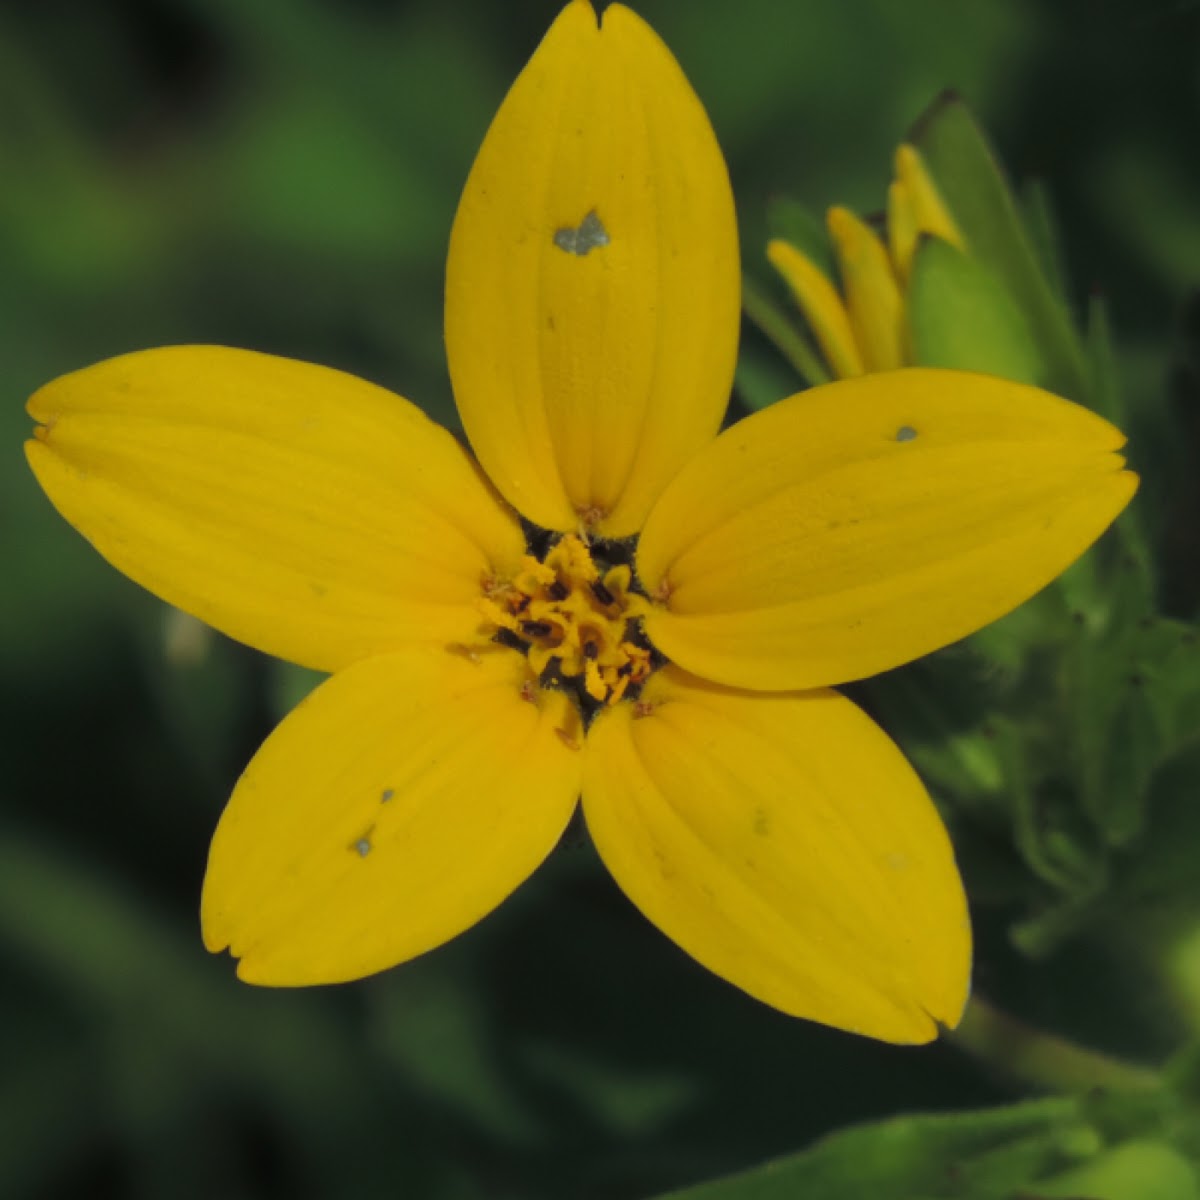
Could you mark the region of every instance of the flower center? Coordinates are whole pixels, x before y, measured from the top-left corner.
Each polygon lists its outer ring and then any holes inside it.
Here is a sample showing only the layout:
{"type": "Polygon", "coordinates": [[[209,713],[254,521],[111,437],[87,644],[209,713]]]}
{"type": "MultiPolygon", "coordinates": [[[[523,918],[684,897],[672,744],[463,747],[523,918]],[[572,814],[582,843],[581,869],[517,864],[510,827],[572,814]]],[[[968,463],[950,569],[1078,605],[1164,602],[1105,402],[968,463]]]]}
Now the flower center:
{"type": "Polygon", "coordinates": [[[648,677],[653,668],[650,649],[637,623],[648,607],[645,597],[632,589],[632,572],[628,564],[599,565],[587,543],[574,533],[561,537],[541,559],[528,554],[519,573],[511,580],[486,580],[479,606],[488,623],[495,627],[498,639],[526,651],[533,671],[541,678],[575,681],[596,704],[613,704],[648,677]]]}

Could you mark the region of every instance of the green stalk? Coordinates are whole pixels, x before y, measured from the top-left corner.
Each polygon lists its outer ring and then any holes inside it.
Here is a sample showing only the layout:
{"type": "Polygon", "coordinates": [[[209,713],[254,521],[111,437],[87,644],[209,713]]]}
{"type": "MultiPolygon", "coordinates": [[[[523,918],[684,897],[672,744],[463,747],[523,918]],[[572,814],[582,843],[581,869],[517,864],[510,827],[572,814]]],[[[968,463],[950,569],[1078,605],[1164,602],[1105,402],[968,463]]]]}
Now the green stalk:
{"type": "Polygon", "coordinates": [[[1039,1030],[997,1010],[984,1000],[973,997],[958,1028],[948,1034],[949,1040],[972,1055],[1014,1080],[1036,1089],[1060,1093],[1075,1093],[1098,1089],[1127,1091],[1156,1089],[1165,1082],[1158,1071],[1133,1064],[1079,1046],[1062,1037],[1039,1030]]]}

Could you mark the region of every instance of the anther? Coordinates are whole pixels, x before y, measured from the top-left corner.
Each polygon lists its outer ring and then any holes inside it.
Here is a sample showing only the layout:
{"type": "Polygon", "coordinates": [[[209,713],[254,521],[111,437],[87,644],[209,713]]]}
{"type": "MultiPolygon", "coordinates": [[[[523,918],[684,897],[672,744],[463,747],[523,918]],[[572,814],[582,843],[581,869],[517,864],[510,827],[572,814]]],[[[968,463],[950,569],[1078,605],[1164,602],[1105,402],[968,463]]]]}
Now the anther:
{"type": "MultiPolygon", "coordinates": [[[[615,704],[628,689],[645,681],[652,666],[647,648],[627,638],[630,622],[646,612],[645,597],[631,591],[631,568],[625,563],[614,566],[604,557],[594,559],[584,534],[567,534],[554,542],[539,560],[531,553],[524,558],[522,569],[510,584],[497,586],[496,599],[485,597],[477,604],[493,641],[521,652],[527,658],[530,679],[574,691],[587,714],[594,704],[615,704]]],[[[539,703],[541,694],[533,681],[519,690],[523,700],[539,703]]],[[[603,515],[588,509],[586,517],[603,515]]]]}
{"type": "Polygon", "coordinates": [[[601,581],[597,580],[591,583],[591,589],[597,600],[603,605],[608,606],[616,603],[616,599],[608,588],[601,581]]]}

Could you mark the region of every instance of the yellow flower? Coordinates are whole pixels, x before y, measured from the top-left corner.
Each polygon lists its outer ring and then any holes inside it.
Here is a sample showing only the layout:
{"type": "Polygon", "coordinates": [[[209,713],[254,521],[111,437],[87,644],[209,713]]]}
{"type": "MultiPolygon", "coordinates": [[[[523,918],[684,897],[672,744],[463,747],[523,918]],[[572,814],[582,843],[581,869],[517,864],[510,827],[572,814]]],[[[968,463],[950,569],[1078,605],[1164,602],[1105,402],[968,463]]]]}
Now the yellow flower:
{"type": "Polygon", "coordinates": [[[842,283],[842,294],[819,266],[786,240],[774,239],[768,245],[768,258],[784,278],[813,333],[833,375],[845,379],[873,371],[894,369],[914,363],[906,320],[905,292],[915,251],[921,236],[937,237],[962,251],[963,239],[914,147],[902,144],[895,158],[896,177],[888,191],[886,244],[872,228],[847,209],[834,206],[826,216],[842,283]]]}
{"type": "Polygon", "coordinates": [[[334,674],[270,736],[242,777],[215,834],[201,907],[206,945],[235,954],[242,979],[275,986],[350,980],[397,964],[456,936],[508,896],[554,847],[580,798],[595,846],[622,888],[654,923],[711,970],[780,1010],[897,1042],[923,1042],[959,1018],[968,987],[971,931],[947,833],[919,781],[884,732],[829,686],[885,670],[959,638],[1035,593],[1098,535],[1133,494],[1118,431],[1088,412],[1033,389],[972,375],[922,370],[874,376],[811,390],[718,433],[735,363],[740,284],[733,204],[724,164],[704,111],[663,43],[628,9],[572,0],[499,109],[466,185],[449,248],[445,330],[457,405],[477,460],[405,399],[333,370],[242,351],[181,346],[120,357],[52,382],[31,400],[30,463],[55,506],[115,566],[168,601],[260,650],[334,674]]]}

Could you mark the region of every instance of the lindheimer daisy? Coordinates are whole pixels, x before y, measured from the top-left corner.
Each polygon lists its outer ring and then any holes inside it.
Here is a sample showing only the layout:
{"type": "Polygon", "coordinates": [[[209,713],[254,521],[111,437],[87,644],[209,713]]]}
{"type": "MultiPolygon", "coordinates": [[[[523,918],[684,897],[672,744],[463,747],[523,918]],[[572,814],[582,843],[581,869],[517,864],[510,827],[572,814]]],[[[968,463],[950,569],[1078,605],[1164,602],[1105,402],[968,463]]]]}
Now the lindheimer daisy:
{"type": "Polygon", "coordinates": [[[269,738],[240,779],[214,837],[202,901],[203,938],[211,950],[231,949],[243,980],[274,986],[350,981],[423,953],[471,926],[516,888],[553,849],[580,798],[595,847],[621,887],[649,919],[709,969],[780,1010],[895,1042],[924,1042],[958,1019],[968,990],[971,930],[949,839],[920,782],[887,736],[831,686],[888,669],[970,633],[1035,593],[1095,539],[1135,491],[1118,431],[1089,412],[1037,390],[975,375],[919,370],[871,375],[802,393],[718,433],[735,366],[740,270],[726,167],[703,109],[665,46],[630,10],[573,0],[556,21],[496,115],[466,185],[450,242],[445,331],[455,397],[474,456],[403,398],[333,370],[234,349],[183,346],[128,355],[58,379],[33,397],[29,461],[51,500],[112,564],[166,600],[260,650],[333,674],[269,738]]]}

